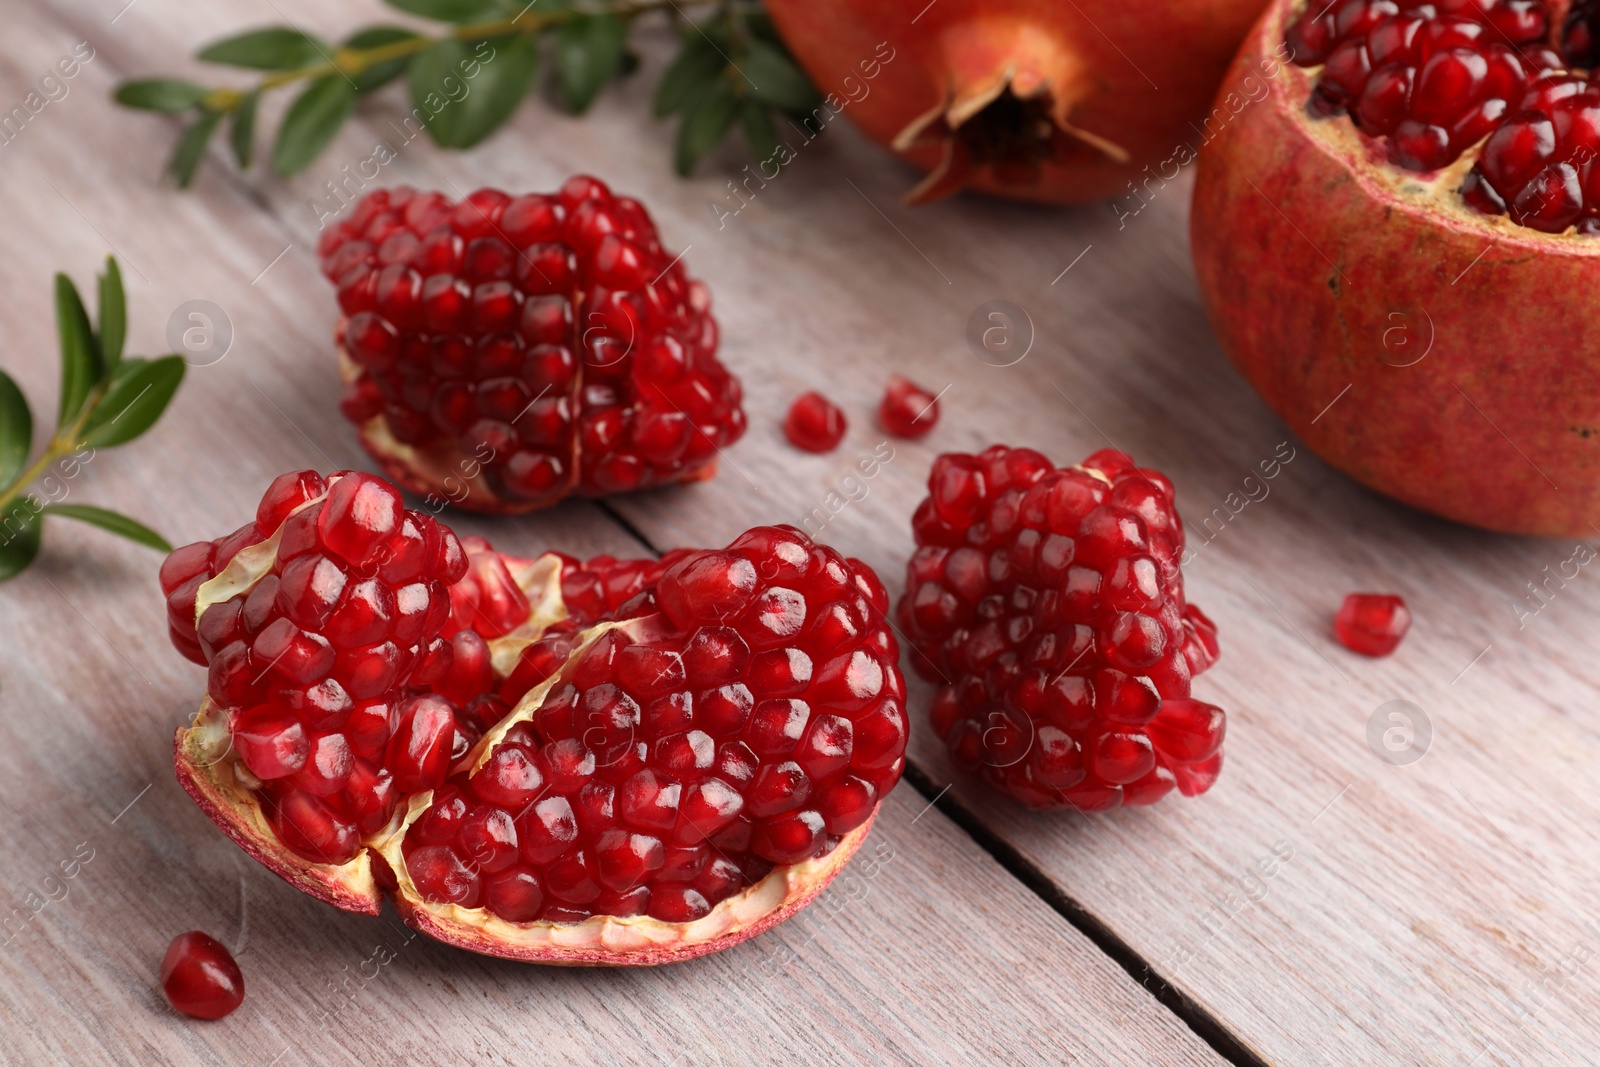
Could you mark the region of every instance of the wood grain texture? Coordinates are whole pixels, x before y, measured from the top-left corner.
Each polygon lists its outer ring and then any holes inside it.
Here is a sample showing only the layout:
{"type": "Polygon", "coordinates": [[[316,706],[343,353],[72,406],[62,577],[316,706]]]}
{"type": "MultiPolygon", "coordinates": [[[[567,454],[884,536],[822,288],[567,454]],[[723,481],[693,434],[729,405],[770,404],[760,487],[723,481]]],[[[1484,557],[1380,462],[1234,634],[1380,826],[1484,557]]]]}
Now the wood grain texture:
{"type": "MultiPolygon", "coordinates": [[[[869,1063],[1207,1064],[1222,1061],[1122,970],[908,787],[892,795],[863,853],[815,905],[786,926],[718,957],[649,972],[567,971],[516,966],[413,939],[394,919],[347,916],[301,896],[241,855],[183,795],[170,773],[170,734],[196,704],[204,677],[167,647],[152,553],[69,523],[51,522],[38,564],[0,592],[7,637],[0,647],[0,912],[13,916],[0,951],[0,1062],[289,1064],[294,1062],[869,1063]],[[222,1023],[198,1025],[174,1016],[160,998],[155,970],[169,938],[197,926],[240,948],[249,992],[244,1008],[222,1023]]],[[[164,422],[128,450],[102,452],[68,486],[70,500],[115,507],[154,525],[176,543],[214,534],[249,515],[265,481],[286,468],[368,466],[334,407],[333,301],[314,264],[315,216],[304,203],[344,160],[366,155],[397,100],[364,114],[305,177],[289,184],[209,166],[187,195],[155,183],[173,132],[168,122],[110,107],[108,93],[119,79],[173,69],[198,44],[244,25],[284,19],[337,30],[378,13],[377,4],[140,1],[129,9],[84,0],[11,11],[0,47],[0,99],[19,98],[77,39],[91,40],[97,56],[0,154],[11,212],[0,277],[7,366],[43,412],[56,389],[48,275],[65,268],[82,282],[109,249],[120,256],[131,295],[130,353],[164,352],[167,313],[192,299],[223,307],[235,336],[225,359],[194,368],[164,422]]],[[[632,515],[674,514],[691,542],[709,542],[773,513],[773,501],[729,491],[737,470],[790,469],[810,492],[820,469],[792,462],[771,431],[793,329],[806,330],[837,292],[833,282],[806,296],[781,260],[812,241],[805,215],[773,212],[745,230],[754,247],[702,234],[722,173],[679,184],[667,171],[669,131],[644,119],[646,88],[633,84],[579,123],[534,104],[500,137],[464,156],[410,147],[384,176],[437,186],[551,187],[572,170],[594,169],[629,190],[661,195],[664,227],[716,289],[730,325],[729,358],[757,390],[758,425],[718,484],[647,497],[632,515]]],[[[506,550],[637,553],[643,548],[598,505],[576,502],[527,519],[493,522],[449,515],[458,531],[491,535],[506,550]]],[[[883,526],[880,557],[898,552],[899,529],[883,526]]],[[[822,167],[837,150],[821,142],[811,150],[822,167]]],[[[846,365],[861,354],[845,346],[827,358],[846,365]]],[[[895,460],[903,480],[922,461],[895,460]]]]}

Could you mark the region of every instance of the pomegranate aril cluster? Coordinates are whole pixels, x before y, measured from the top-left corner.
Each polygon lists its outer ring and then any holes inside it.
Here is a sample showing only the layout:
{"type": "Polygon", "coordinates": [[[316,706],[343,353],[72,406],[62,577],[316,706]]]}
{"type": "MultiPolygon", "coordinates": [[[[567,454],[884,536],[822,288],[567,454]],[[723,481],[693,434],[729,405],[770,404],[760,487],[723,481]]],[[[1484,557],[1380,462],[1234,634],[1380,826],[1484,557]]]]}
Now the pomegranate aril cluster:
{"type": "Polygon", "coordinates": [[[896,644],[884,619],[888,597],[872,572],[786,527],[750,530],[725,550],[685,553],[651,568],[593,560],[573,578],[585,607],[625,620],[572,659],[530,645],[507,684],[523,688],[550,679],[545,698],[508,732],[482,765],[452,778],[403,841],[407,871],[425,900],[487,910],[506,920],[577,922],[592,915],[647,915],[670,922],[692,921],[779,866],[823,856],[866,820],[903,771],[907,726],[896,644]]]}
{"type": "MultiPolygon", "coordinates": [[[[350,362],[342,411],[357,424],[379,420],[399,443],[443,459],[445,469],[469,463],[510,511],[547,505],[570,493],[597,495],[706,476],[720,449],[740,438],[745,427],[739,383],[715,359],[718,337],[705,286],[688,278],[678,260],[663,248],[646,209],[590,177],[572,177],[557,194],[512,196],[493,189],[478,190],[457,203],[438,193],[401,188],[374,191],[356,205],[349,219],[328,230],[319,248],[325,274],[335,283],[344,315],[339,341],[350,362]]],[[[364,433],[364,440],[382,462],[405,465],[364,433]]]]}
{"type": "Polygon", "coordinates": [[[1470,205],[1488,214],[1507,214],[1517,224],[1549,233],[1560,233],[1575,225],[1579,234],[1600,235],[1600,89],[1591,79],[1571,74],[1554,74],[1530,83],[1512,116],[1490,135],[1463,186],[1463,194],[1470,205]]]}
{"type": "Polygon", "coordinates": [[[438,784],[467,743],[450,702],[412,689],[445,678],[453,668],[452,644],[440,636],[452,616],[451,588],[467,574],[468,558],[455,535],[425,514],[407,511],[393,486],[367,473],[339,472],[326,480],[309,470],[279,477],[262,500],[256,520],[222,541],[187,546],[171,554],[160,572],[174,643],[207,668],[209,698],[229,714],[233,748],[281,841],[315,862],[340,863],[355,857],[363,838],[388,824],[401,795],[438,784]],[[195,623],[199,586],[224,571],[239,553],[276,537],[266,572],[233,597],[208,605],[195,623]]]}
{"type": "Polygon", "coordinates": [[[1112,450],[1097,452],[1074,468],[1058,469],[1036,451],[995,446],[978,455],[950,454],[938,457],[929,476],[929,493],[912,518],[917,549],[908,565],[906,593],[897,608],[899,624],[916,648],[918,672],[940,685],[930,718],[957,763],[1029,807],[1093,811],[1157,801],[1175,787],[1186,796],[1206,791],[1221,771],[1224,712],[1191,696],[1191,679],[1217,659],[1215,627],[1185,599],[1179,565],[1185,543],[1169,479],[1112,450]]]}
{"type": "Polygon", "coordinates": [[[1531,78],[1566,64],[1541,42],[1548,32],[1547,11],[1539,0],[1447,0],[1402,6],[1390,0],[1345,0],[1330,7],[1313,3],[1287,34],[1297,65],[1324,65],[1310,104],[1324,116],[1348,111],[1355,125],[1370,136],[1386,138],[1390,162],[1408,170],[1429,171],[1445,166],[1498,127],[1514,110],[1531,78]]]}

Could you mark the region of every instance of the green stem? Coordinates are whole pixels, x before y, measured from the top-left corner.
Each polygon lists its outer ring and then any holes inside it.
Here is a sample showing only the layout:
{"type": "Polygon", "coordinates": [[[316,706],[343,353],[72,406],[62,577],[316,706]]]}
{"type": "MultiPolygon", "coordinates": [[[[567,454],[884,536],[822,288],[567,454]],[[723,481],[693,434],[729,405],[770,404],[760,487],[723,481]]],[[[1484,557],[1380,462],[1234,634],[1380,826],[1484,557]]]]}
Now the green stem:
{"type": "Polygon", "coordinates": [[[80,436],[92,412],[105,395],[106,387],[103,383],[90,392],[77,416],[67,426],[60,429],[52,436],[45,450],[36,461],[18,475],[10,484],[0,491],[0,514],[4,513],[7,509],[35,480],[41,476],[58,460],[77,451],[82,443],[80,436]]]}
{"type": "MultiPolygon", "coordinates": [[[[524,13],[512,18],[455,26],[444,36],[469,43],[496,39],[520,34],[531,35],[553,26],[598,14],[608,14],[624,20],[631,20],[647,12],[679,7],[673,0],[629,0],[600,10],[577,9],[544,13],[524,13]]],[[[356,75],[377,64],[418,55],[445,37],[420,36],[366,49],[339,48],[332,59],[292,70],[273,73],[260,81],[253,92],[260,93],[299,81],[313,80],[335,74],[356,75]]],[[[220,88],[209,95],[205,106],[212,111],[233,111],[248,93],[220,88]]]]}

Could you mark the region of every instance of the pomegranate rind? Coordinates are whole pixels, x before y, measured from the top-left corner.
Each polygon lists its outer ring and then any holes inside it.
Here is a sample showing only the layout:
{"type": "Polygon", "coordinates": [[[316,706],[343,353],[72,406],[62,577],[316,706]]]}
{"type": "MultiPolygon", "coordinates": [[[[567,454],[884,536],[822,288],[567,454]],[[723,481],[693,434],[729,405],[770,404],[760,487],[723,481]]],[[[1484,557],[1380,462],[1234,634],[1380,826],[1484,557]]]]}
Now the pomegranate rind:
{"type": "Polygon", "coordinates": [[[1300,6],[1283,0],[1271,6],[1248,38],[1220,90],[1216,105],[1225,119],[1200,151],[1191,219],[1192,244],[1199,284],[1211,321],[1230,360],[1299,438],[1329,463],[1357,480],[1410,505],[1471,525],[1504,532],[1586,536],[1600,505],[1600,363],[1591,354],[1592,294],[1600,285],[1600,242],[1588,237],[1548,235],[1470,209],[1457,192],[1477,150],[1441,171],[1418,175],[1387,164],[1381,145],[1356,132],[1347,117],[1313,118],[1305,106],[1320,68],[1295,68],[1285,60],[1284,30],[1300,6]]]}
{"type": "Polygon", "coordinates": [[[394,897],[397,911],[408,925],[439,941],[482,954],[521,961],[564,966],[649,966],[684,961],[728,949],[781,923],[809,904],[842,870],[866,838],[877,812],[843,838],[826,856],[774,869],[762,881],[718,903],[706,917],[686,923],[669,923],[646,916],[596,916],[575,924],[506,922],[488,911],[427,902],[419,898],[400,858],[400,834],[382,847],[400,886],[394,897]]]}
{"type": "Polygon", "coordinates": [[[259,803],[235,776],[236,759],[228,758],[231,745],[226,712],[206,698],[192,724],[178,729],[174,738],[174,763],[178,781],[203,812],[233,841],[258,862],[301,891],[338,908],[360,914],[378,915],[382,898],[373,871],[370,854],[365,850],[343,865],[317,864],[293,852],[279,841],[259,803]]]}

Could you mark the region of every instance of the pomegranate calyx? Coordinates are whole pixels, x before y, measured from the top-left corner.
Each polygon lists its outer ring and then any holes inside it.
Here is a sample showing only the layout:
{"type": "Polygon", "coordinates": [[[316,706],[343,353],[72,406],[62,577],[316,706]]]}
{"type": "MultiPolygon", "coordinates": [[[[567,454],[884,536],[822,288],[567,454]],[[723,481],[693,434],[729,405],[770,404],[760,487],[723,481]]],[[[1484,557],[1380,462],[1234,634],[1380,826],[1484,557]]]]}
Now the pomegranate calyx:
{"type": "Polygon", "coordinates": [[[956,193],[986,168],[1019,182],[1037,181],[1042,164],[1084,153],[1085,148],[1116,164],[1126,164],[1131,156],[1121,145],[1072,123],[1069,116],[1083,94],[1064,79],[1053,80],[1009,61],[997,74],[949,96],[908,123],[893,140],[892,147],[902,153],[930,145],[942,149],[938,165],[904,197],[908,204],[928,203],[956,193]]]}

